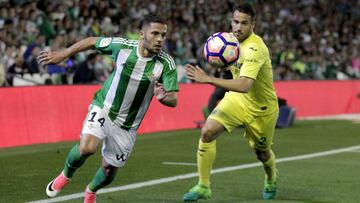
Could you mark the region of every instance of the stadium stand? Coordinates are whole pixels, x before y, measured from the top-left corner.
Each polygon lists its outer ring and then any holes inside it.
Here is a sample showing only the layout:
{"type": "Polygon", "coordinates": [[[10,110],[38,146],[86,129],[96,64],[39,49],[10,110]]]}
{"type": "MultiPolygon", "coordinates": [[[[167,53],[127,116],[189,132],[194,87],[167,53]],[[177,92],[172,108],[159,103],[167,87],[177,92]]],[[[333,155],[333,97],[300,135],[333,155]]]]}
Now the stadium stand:
{"type": "MultiPolygon", "coordinates": [[[[232,7],[238,2],[234,0],[219,1],[215,0],[176,0],[172,1],[150,0],[92,0],[58,1],[13,0],[9,1],[0,1],[0,54],[0,62],[6,75],[6,82],[0,83],[1,86],[22,85],[29,83],[18,82],[21,77],[25,80],[24,74],[38,74],[53,73],[51,68],[36,64],[36,57],[41,49],[53,50],[66,47],[82,38],[89,36],[120,36],[137,39],[137,27],[142,16],[149,13],[155,13],[162,14],[169,22],[169,32],[166,48],[180,66],[185,64],[191,59],[196,59],[203,64],[202,53],[202,44],[211,33],[229,30],[232,7]],[[13,69],[9,72],[11,65],[13,69]],[[17,79],[13,82],[15,75],[17,79]]],[[[262,36],[270,48],[273,63],[275,80],[323,79],[360,79],[360,37],[359,33],[360,7],[360,1],[352,0],[347,1],[339,0],[330,1],[314,0],[279,0],[274,2],[259,0],[252,1],[258,11],[256,32],[262,36]]],[[[73,64],[62,64],[65,70],[50,78],[56,78],[52,83],[59,84],[72,84],[72,78],[77,69],[90,53],[78,56],[72,60],[73,64]]],[[[99,56],[96,61],[97,72],[95,80],[89,83],[101,83],[113,68],[106,58],[99,56]]],[[[44,84],[44,80],[39,80],[38,76],[31,76],[36,82],[32,84],[44,84]]]]}

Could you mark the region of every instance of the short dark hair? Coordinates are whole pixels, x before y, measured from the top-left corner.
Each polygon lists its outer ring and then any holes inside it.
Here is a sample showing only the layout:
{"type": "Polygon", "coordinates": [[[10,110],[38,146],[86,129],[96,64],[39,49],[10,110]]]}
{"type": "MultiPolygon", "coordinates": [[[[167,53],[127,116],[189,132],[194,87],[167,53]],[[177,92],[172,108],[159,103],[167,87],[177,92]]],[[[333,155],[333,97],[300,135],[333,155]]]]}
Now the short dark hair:
{"type": "Polygon", "coordinates": [[[254,21],[256,18],[256,11],[252,5],[248,3],[243,4],[239,5],[238,5],[235,10],[236,12],[236,10],[242,13],[245,13],[251,16],[252,21],[254,21]]]}
{"type": "Polygon", "coordinates": [[[139,29],[141,30],[145,25],[149,25],[151,23],[157,23],[166,24],[166,22],[164,18],[158,15],[154,14],[149,14],[144,17],[144,18],[140,23],[139,29]]]}

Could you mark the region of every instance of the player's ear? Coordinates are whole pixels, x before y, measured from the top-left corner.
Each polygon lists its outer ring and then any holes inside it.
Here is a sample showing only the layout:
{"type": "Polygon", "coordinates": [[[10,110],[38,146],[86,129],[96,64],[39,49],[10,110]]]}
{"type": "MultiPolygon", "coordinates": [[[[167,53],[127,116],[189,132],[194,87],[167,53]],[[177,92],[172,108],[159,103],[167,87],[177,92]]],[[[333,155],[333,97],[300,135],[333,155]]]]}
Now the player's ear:
{"type": "Polygon", "coordinates": [[[256,23],[256,21],[255,20],[252,20],[252,26],[251,24],[252,29],[253,31],[256,23]]]}
{"type": "Polygon", "coordinates": [[[145,37],[145,32],[142,30],[140,30],[139,35],[140,39],[144,39],[145,37]]]}

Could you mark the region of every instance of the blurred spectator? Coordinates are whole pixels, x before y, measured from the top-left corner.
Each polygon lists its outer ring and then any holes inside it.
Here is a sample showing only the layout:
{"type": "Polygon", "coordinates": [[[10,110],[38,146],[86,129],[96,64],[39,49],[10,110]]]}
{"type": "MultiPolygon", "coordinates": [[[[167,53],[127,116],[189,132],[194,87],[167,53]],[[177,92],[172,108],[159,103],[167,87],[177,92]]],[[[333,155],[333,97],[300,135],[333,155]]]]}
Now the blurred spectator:
{"type": "Polygon", "coordinates": [[[45,37],[42,35],[38,35],[36,38],[36,40],[28,44],[26,49],[23,55],[23,57],[25,60],[29,60],[28,59],[33,53],[32,54],[33,50],[34,49],[38,47],[39,48],[43,48],[45,45],[45,37]]]}
{"type": "MultiPolygon", "coordinates": [[[[0,55],[0,62],[4,67],[6,72],[18,56],[22,56],[29,73],[46,72],[46,67],[38,67],[34,60],[38,51],[37,47],[41,49],[55,49],[64,48],[77,41],[88,36],[121,36],[133,39],[138,39],[138,24],[142,16],[149,13],[157,13],[164,16],[168,22],[169,31],[165,48],[175,59],[178,65],[184,65],[192,58],[197,59],[199,64],[204,63],[202,56],[201,46],[211,34],[220,31],[230,31],[229,27],[232,9],[239,1],[233,0],[226,0],[222,1],[214,0],[175,0],[171,1],[157,0],[121,0],[117,1],[109,0],[41,1],[23,0],[21,1],[0,1],[0,52],[5,54],[0,55]]],[[[308,0],[289,0],[267,1],[251,1],[258,11],[257,24],[255,32],[262,36],[271,51],[275,79],[280,80],[307,79],[344,79],[360,78],[360,9],[360,1],[354,0],[345,1],[341,0],[326,1],[308,0]]],[[[103,81],[102,77],[106,76],[111,68],[106,62],[98,61],[107,59],[100,57],[95,66],[95,82],[103,81]],[[101,65],[108,65],[100,69],[101,65]]],[[[85,54],[74,59],[74,64],[80,64],[87,59],[85,54]]]]}
{"type": "Polygon", "coordinates": [[[15,48],[12,46],[7,46],[5,51],[5,55],[2,56],[2,58],[1,62],[4,66],[6,71],[10,68],[9,67],[15,63],[15,59],[16,55],[15,48]]]}
{"type": "Polygon", "coordinates": [[[6,81],[5,68],[3,64],[0,64],[0,87],[4,86],[6,81]]]}
{"type": "Polygon", "coordinates": [[[88,54],[87,60],[83,62],[76,68],[73,80],[74,85],[75,84],[86,84],[93,83],[96,81],[95,72],[96,56],[97,55],[93,53],[89,55],[88,54]]]}
{"type": "Polygon", "coordinates": [[[13,64],[8,68],[7,73],[7,80],[10,85],[14,84],[13,83],[13,79],[16,75],[20,75],[20,76],[24,75],[24,74],[29,72],[25,63],[24,64],[24,59],[22,57],[18,56],[13,64]]]}
{"type": "Polygon", "coordinates": [[[351,57],[351,67],[352,67],[351,71],[356,77],[360,78],[360,45],[355,52],[354,51],[351,57]]]}
{"type": "Polygon", "coordinates": [[[108,56],[106,55],[96,55],[95,63],[94,67],[95,77],[97,83],[101,83],[105,81],[113,70],[113,67],[115,67],[114,61],[108,56]]]}
{"type": "Polygon", "coordinates": [[[38,64],[37,57],[39,54],[41,50],[40,51],[40,47],[37,46],[32,49],[30,54],[25,60],[26,66],[28,67],[29,73],[33,74],[34,73],[44,72],[45,71],[40,71],[40,66],[38,64]]]}

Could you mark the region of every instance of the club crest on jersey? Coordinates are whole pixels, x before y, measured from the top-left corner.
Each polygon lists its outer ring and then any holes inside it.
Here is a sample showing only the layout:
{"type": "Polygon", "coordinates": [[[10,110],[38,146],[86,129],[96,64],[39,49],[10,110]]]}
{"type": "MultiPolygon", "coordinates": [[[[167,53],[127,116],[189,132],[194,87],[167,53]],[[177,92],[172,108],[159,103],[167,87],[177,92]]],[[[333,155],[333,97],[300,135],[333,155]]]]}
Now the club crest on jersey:
{"type": "Polygon", "coordinates": [[[149,80],[151,81],[155,81],[156,79],[156,75],[155,77],[154,73],[149,73],[146,75],[149,80]]]}
{"type": "Polygon", "coordinates": [[[99,48],[100,46],[101,48],[109,46],[110,42],[111,44],[112,38],[105,38],[101,39],[101,40],[99,44],[99,48]]]}

